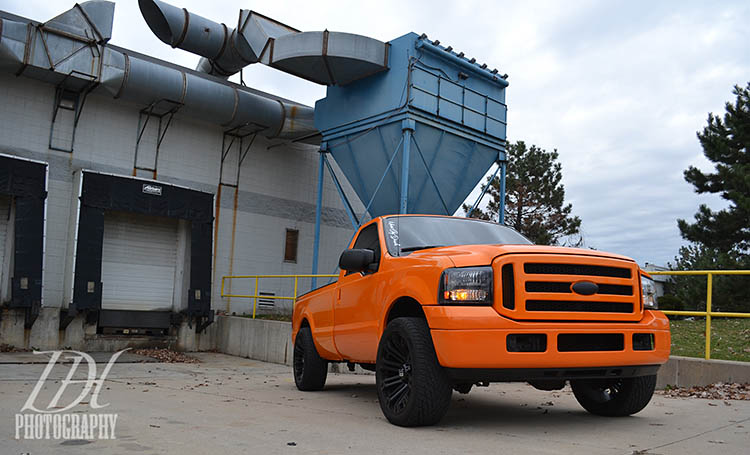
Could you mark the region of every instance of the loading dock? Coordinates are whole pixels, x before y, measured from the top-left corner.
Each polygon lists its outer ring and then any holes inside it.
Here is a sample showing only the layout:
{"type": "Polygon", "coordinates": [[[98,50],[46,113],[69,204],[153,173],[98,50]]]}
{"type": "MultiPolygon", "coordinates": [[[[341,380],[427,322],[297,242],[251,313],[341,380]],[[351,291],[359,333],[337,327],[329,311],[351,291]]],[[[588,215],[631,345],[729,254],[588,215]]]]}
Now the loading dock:
{"type": "Polygon", "coordinates": [[[85,312],[90,324],[97,323],[97,332],[131,333],[166,334],[170,327],[182,319],[177,314],[197,320],[199,327],[211,320],[210,297],[211,254],[213,214],[213,195],[174,185],[133,177],[87,171],[81,171],[77,178],[80,206],[76,211],[77,219],[76,237],[69,240],[74,243],[75,256],[69,259],[72,269],[72,298],[63,321],[64,327],[80,312],[85,312]]]}
{"type": "Polygon", "coordinates": [[[4,155],[0,155],[0,220],[0,264],[3,268],[0,284],[1,302],[8,301],[10,309],[23,309],[25,314],[25,328],[31,327],[39,313],[42,303],[42,279],[44,255],[44,235],[45,227],[47,167],[46,163],[4,155]]]}

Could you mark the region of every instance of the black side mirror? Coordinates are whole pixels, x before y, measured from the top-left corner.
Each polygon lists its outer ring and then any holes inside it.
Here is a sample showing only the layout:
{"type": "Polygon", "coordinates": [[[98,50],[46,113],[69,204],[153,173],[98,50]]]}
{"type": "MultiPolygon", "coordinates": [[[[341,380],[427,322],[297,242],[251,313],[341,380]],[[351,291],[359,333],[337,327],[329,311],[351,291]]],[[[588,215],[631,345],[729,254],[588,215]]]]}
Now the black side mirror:
{"type": "Polygon", "coordinates": [[[339,261],[339,267],[343,270],[350,272],[359,272],[367,270],[371,264],[375,262],[375,255],[374,251],[367,249],[347,249],[342,252],[339,261]]]}

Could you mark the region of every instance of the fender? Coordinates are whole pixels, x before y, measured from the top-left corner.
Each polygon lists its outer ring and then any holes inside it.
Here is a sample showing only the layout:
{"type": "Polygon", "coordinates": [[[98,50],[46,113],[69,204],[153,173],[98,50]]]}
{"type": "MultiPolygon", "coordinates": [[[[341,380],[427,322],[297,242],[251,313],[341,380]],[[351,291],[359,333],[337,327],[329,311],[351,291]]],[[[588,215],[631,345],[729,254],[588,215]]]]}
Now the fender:
{"type": "MultiPolygon", "coordinates": [[[[315,335],[318,330],[317,327],[316,322],[307,308],[302,311],[302,316],[298,318],[292,318],[296,321],[300,321],[296,327],[293,326],[292,335],[292,341],[296,340],[296,337],[301,325],[301,321],[306,320],[308,323],[313,334],[313,340],[319,354],[325,359],[333,361],[340,361],[344,359],[338,351],[333,351],[325,347],[320,343],[319,338],[315,335]]],[[[335,344],[332,339],[333,348],[335,349],[335,344]]]]}

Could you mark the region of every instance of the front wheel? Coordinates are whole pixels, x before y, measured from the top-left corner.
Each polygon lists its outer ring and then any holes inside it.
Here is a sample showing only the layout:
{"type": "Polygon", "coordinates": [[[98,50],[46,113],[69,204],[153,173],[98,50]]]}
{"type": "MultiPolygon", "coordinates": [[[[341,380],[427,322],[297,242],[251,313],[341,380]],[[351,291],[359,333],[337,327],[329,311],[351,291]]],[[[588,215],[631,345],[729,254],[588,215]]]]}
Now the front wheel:
{"type": "Polygon", "coordinates": [[[618,417],[632,415],[644,409],[651,399],[655,390],[656,380],[656,375],[628,378],[588,380],[571,380],[571,388],[579,404],[589,412],[598,415],[612,417],[618,417]]]}
{"type": "Polygon", "coordinates": [[[447,411],[452,393],[452,386],[447,375],[437,360],[427,322],[419,318],[403,317],[395,319],[389,323],[379,343],[376,366],[376,384],[380,406],[386,418],[393,424],[407,427],[432,425],[440,421],[447,411]]]}

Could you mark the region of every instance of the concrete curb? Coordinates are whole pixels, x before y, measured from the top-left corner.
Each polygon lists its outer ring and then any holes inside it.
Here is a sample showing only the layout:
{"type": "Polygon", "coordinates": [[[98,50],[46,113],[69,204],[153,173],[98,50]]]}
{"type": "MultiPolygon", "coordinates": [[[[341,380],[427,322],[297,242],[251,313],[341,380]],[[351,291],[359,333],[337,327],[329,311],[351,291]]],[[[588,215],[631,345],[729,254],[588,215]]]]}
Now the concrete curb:
{"type": "MultiPolygon", "coordinates": [[[[216,322],[209,327],[208,336],[213,342],[211,348],[201,343],[200,350],[215,349],[222,353],[274,363],[291,365],[292,357],[291,323],[287,322],[246,318],[233,316],[218,316],[216,322]]],[[[750,383],[750,362],[741,362],[699,359],[686,357],[672,356],[667,363],[660,368],[657,379],[657,388],[662,389],[668,385],[682,387],[702,386],[718,382],[730,383],[728,382],[750,383]]],[[[331,363],[330,372],[349,373],[346,365],[331,363]]],[[[373,374],[356,366],[355,374],[373,374]]]]}
{"type": "Polygon", "coordinates": [[[750,383],[750,362],[745,362],[718,360],[709,360],[678,356],[671,356],[668,362],[660,368],[657,380],[657,388],[663,388],[668,385],[683,387],[703,386],[718,382],[729,383],[735,382],[740,383],[750,383]]]}

